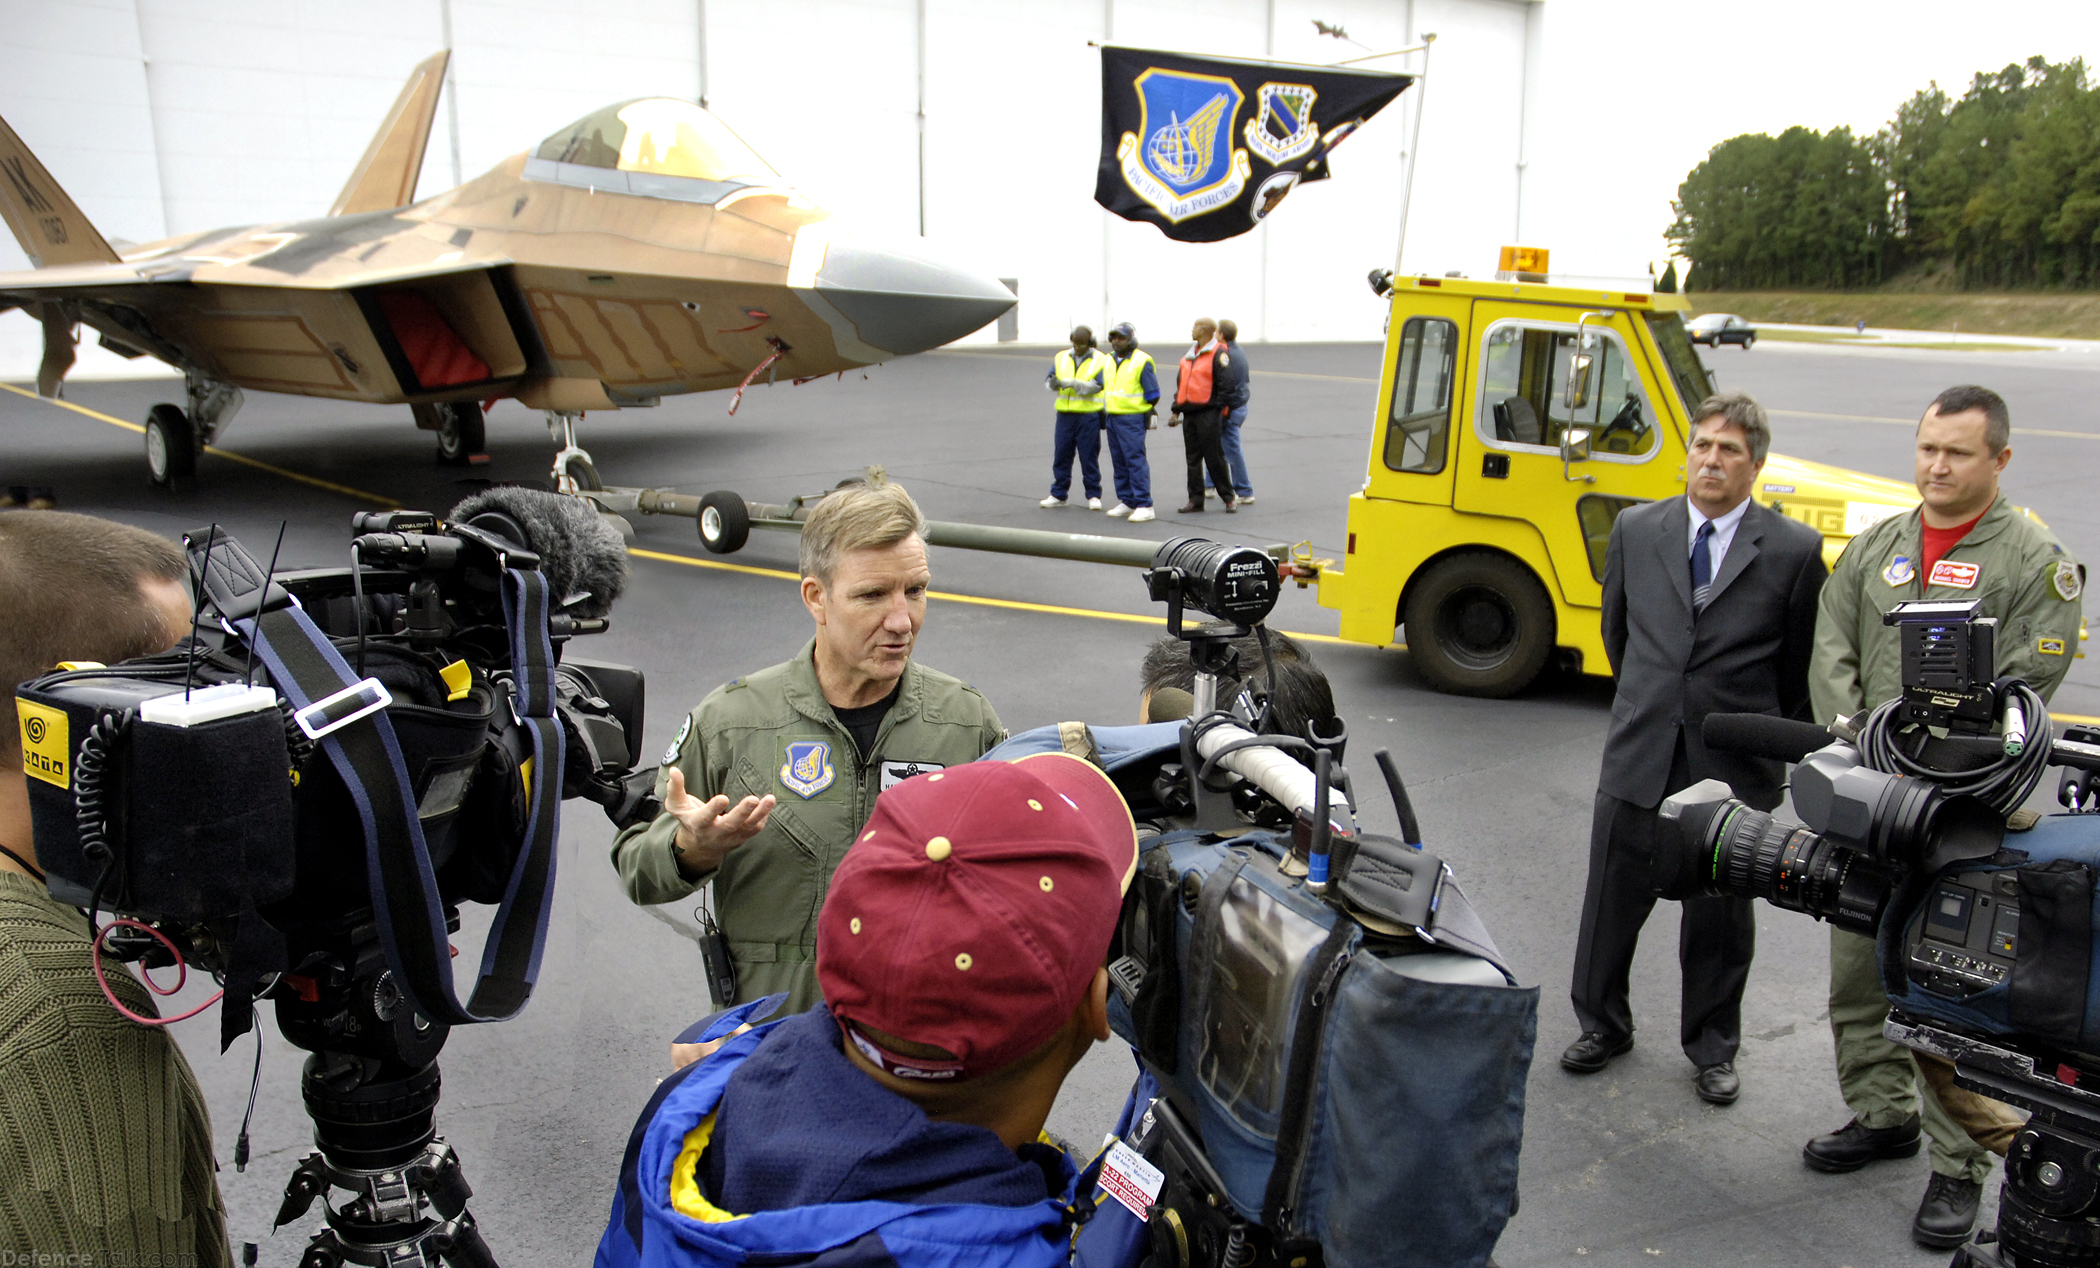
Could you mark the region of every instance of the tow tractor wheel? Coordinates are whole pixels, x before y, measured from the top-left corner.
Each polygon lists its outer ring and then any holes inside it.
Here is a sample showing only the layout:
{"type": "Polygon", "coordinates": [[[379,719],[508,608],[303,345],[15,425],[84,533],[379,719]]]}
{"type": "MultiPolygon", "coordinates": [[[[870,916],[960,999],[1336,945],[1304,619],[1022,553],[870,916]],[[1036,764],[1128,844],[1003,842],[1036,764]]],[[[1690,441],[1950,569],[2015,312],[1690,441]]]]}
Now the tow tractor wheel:
{"type": "Polygon", "coordinates": [[[478,405],[470,401],[441,403],[435,406],[441,423],[436,432],[438,461],[442,466],[463,466],[478,461],[487,462],[485,419],[478,405]]]}
{"type": "Polygon", "coordinates": [[[1438,690],[1453,694],[1497,698],[1510,696],[1532,682],[1544,667],[1555,645],[1555,616],[1548,594],[1527,568],[1505,555],[1475,551],[1454,554],[1436,562],[1414,583],[1403,614],[1408,650],[1421,674],[1438,690]]]}
{"type": "Polygon", "coordinates": [[[144,429],[145,447],[149,478],[154,486],[168,489],[176,480],[186,480],[195,475],[197,446],[194,429],[187,415],[178,406],[163,403],[152,407],[144,429]]]}
{"type": "Polygon", "coordinates": [[[716,491],[703,495],[696,520],[700,539],[704,549],[713,554],[730,554],[739,550],[749,541],[750,519],[747,505],[741,496],[733,492],[716,491]]]}

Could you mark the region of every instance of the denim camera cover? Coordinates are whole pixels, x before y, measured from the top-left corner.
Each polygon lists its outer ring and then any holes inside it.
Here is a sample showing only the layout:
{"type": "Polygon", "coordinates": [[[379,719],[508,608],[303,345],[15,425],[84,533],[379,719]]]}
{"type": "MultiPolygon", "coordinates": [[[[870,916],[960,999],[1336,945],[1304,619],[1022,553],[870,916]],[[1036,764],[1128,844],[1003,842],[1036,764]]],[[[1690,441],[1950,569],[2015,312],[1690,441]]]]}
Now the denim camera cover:
{"type": "MultiPolygon", "coordinates": [[[[1514,1208],[1525,1091],[1536,1027],[1537,989],[1433,981],[1407,975],[1403,960],[1429,949],[1414,941],[1373,938],[1276,866],[1284,844],[1266,832],[1216,842],[1195,831],[1161,837],[1175,875],[1193,873],[1206,893],[1193,912],[1183,905],[1175,933],[1185,988],[1177,1070],[1159,1075],[1170,1100],[1187,1110],[1233,1206],[1246,1218],[1270,1224],[1282,1212],[1291,1239],[1317,1239],[1329,1266],[1484,1264],[1514,1208]],[[1308,1071],[1295,1068],[1309,976],[1335,962],[1331,933],[1340,946],[1308,1071]],[[1309,1078],[1310,1104],[1294,1124],[1284,1101],[1309,1078]],[[1223,937],[1232,944],[1221,953],[1200,954],[1196,947],[1223,937]],[[1296,1174],[1276,1181],[1280,1146],[1286,1165],[1296,1156],[1296,1174]]],[[[1116,1008],[1111,1015],[1129,1039],[1128,1016],[1116,1008]]]]}
{"type": "Polygon", "coordinates": [[[1935,892],[1936,876],[1908,876],[1891,898],[1877,941],[1884,986],[1893,1006],[1912,1016],[1939,1021],[1959,1030],[1995,1036],[2027,1036],[2047,1046],[2068,1049],[2100,1060],[2100,975],[2091,971],[2096,932],[2100,932],[2100,899],[2096,899],[2094,877],[2100,873],[2100,815],[2060,814],[2043,818],[2030,831],[2006,834],[2002,850],[1993,858],[1955,864],[1944,874],[2012,871],[2018,873],[2021,914],[2014,969],[2005,982],[1958,1000],[1926,990],[1906,975],[1906,934],[1922,904],[1935,892]]]}

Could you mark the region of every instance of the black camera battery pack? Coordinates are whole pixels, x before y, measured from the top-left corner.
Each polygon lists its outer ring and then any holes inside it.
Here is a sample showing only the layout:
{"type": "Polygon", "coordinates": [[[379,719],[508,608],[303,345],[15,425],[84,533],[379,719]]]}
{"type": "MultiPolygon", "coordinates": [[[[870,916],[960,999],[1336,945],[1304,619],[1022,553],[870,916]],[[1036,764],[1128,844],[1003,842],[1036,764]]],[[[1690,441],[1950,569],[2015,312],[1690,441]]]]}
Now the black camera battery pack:
{"type": "Polygon", "coordinates": [[[283,715],[272,706],[177,726],[140,717],[141,708],[185,694],[182,682],[79,669],[41,677],[17,690],[37,856],[53,895],[85,907],[101,885],[100,905],[152,918],[195,922],[227,917],[290,894],[294,873],[293,774],[283,715]]]}

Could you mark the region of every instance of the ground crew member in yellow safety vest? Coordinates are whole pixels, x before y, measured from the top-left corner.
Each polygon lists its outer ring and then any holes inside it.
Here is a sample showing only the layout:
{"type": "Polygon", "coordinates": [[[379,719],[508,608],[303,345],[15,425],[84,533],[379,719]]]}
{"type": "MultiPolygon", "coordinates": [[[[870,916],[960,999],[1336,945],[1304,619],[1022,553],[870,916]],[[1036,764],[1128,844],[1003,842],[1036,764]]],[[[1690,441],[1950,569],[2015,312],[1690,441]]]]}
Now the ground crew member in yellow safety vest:
{"type": "Polygon", "coordinates": [[[1133,524],[1155,519],[1150,488],[1146,441],[1161,394],[1152,356],[1138,348],[1134,327],[1126,321],[1115,326],[1109,335],[1110,351],[1104,410],[1118,503],[1106,513],[1113,518],[1127,515],[1133,524]]]}
{"type": "Polygon", "coordinates": [[[1073,458],[1078,458],[1089,510],[1102,510],[1099,458],[1103,421],[1102,412],[1108,360],[1094,345],[1091,329],[1080,325],[1071,332],[1072,347],[1055,355],[1046,386],[1055,393],[1056,422],[1050,495],[1039,503],[1045,509],[1061,509],[1068,505],[1073,458]]]}

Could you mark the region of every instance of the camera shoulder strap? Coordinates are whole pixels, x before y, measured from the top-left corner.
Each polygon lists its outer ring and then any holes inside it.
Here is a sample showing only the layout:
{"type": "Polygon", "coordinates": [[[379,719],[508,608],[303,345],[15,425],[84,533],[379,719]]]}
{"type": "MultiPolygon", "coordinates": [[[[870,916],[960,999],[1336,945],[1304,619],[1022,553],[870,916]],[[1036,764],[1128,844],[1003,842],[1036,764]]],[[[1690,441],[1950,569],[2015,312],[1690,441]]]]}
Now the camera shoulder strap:
{"type": "MultiPolygon", "coordinates": [[[[533,743],[526,837],[488,934],[476,988],[465,1006],[456,999],[443,905],[421,827],[414,791],[396,733],[383,710],[325,735],[318,742],[343,780],[359,815],[367,846],[367,876],[379,937],[397,980],[421,1016],[449,1025],[508,1019],[522,1009],[536,980],[551,909],[564,749],[561,727],[554,715],[553,658],[547,632],[549,605],[545,579],[537,572],[506,569],[502,589],[514,669],[514,711],[533,743]]],[[[358,682],[356,674],[310,617],[294,605],[239,624],[281,692],[300,709],[358,682]]]]}

